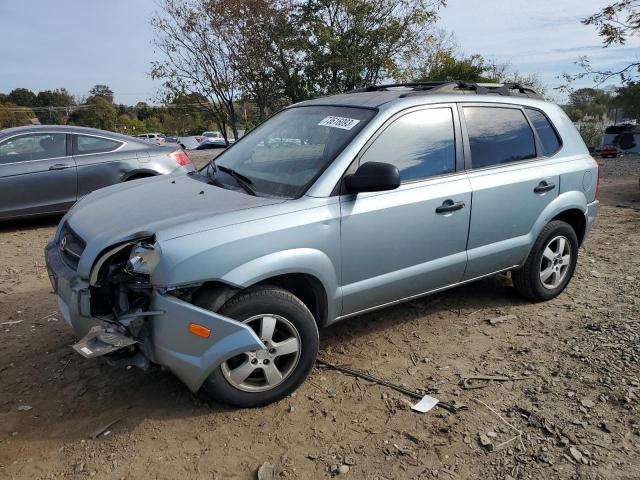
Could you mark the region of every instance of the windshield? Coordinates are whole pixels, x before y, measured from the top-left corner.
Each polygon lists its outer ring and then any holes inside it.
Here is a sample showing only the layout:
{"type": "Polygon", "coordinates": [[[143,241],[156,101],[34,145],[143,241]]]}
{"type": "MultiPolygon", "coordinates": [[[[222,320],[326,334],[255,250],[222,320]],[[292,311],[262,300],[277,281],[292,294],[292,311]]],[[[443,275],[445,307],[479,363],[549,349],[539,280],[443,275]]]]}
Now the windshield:
{"type": "Polygon", "coordinates": [[[310,106],[290,108],[279,113],[249,133],[235,145],[216,159],[215,164],[232,170],[249,180],[253,190],[258,194],[296,198],[303,194],[310,185],[375,114],[374,110],[369,109],[333,106],[310,106]]]}

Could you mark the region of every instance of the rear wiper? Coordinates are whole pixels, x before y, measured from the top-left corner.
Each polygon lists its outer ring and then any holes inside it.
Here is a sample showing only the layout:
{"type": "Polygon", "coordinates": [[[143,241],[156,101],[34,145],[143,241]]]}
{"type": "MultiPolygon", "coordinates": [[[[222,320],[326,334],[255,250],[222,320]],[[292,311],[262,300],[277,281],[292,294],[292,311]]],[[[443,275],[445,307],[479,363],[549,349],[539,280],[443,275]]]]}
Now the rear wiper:
{"type": "Polygon", "coordinates": [[[253,184],[252,180],[231,168],[220,165],[217,165],[216,168],[228,174],[234,178],[240,187],[241,187],[248,193],[253,196],[257,196],[256,192],[248,185],[253,184]]]}

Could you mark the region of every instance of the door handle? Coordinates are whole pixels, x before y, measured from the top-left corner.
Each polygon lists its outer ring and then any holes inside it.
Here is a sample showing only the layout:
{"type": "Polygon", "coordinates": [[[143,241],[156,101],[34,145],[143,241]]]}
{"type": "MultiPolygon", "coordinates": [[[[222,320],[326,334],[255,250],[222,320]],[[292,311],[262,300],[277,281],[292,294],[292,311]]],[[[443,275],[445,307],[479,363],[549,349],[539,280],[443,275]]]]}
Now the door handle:
{"type": "Polygon", "coordinates": [[[442,205],[436,208],[435,212],[439,214],[453,212],[461,209],[465,207],[465,203],[462,201],[457,202],[453,202],[453,201],[449,199],[444,201],[442,205]]]}
{"type": "Polygon", "coordinates": [[[538,194],[539,193],[544,193],[552,190],[555,189],[556,185],[552,183],[549,183],[545,181],[541,181],[534,189],[534,193],[538,194]]]}
{"type": "Polygon", "coordinates": [[[68,168],[72,168],[72,165],[64,164],[55,164],[51,166],[50,165],[49,170],[63,170],[68,168]]]}

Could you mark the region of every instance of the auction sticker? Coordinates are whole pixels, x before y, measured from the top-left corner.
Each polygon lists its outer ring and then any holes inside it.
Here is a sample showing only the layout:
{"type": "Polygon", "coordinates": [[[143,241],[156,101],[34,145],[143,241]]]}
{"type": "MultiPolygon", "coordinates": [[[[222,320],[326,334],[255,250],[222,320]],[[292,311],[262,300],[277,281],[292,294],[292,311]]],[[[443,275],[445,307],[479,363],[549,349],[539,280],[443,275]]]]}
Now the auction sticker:
{"type": "Polygon", "coordinates": [[[353,119],[345,117],[331,116],[327,116],[317,125],[321,126],[325,126],[334,128],[338,128],[346,130],[350,130],[361,121],[357,119],[353,119]]]}

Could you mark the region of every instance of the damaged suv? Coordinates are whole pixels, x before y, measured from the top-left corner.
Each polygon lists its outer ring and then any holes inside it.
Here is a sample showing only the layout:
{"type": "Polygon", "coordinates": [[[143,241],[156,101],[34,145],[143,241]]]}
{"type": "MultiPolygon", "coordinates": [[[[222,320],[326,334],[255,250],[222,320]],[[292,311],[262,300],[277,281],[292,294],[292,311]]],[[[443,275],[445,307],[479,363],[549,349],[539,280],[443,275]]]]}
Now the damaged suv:
{"type": "Polygon", "coordinates": [[[89,358],[117,351],[129,352],[142,367],[152,363],[166,366],[194,392],[204,386],[216,400],[242,407],[256,407],[281,399],[300,385],[313,367],[319,344],[317,329],[346,318],[510,270],[516,290],[535,302],[559,295],[573,276],[579,247],[590,230],[598,210],[598,168],[570,120],[559,107],[536,98],[535,92],[517,85],[489,85],[443,82],[378,86],[292,105],[255,129],[198,172],[154,178],[100,189],[81,199],[61,221],[53,240],[46,247],[47,266],[61,313],[81,338],[74,349],[89,358]]]}

